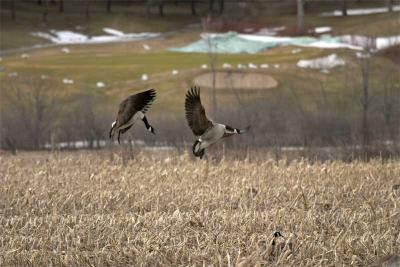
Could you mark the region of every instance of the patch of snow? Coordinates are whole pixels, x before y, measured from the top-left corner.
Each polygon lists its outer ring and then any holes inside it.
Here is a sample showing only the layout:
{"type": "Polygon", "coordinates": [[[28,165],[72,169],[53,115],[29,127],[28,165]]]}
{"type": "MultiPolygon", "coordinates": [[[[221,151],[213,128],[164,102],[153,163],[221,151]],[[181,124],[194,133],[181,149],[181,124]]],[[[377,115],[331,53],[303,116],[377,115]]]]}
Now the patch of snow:
{"type": "Polygon", "coordinates": [[[400,44],[400,35],[398,36],[384,37],[380,37],[376,38],[376,49],[379,50],[383,49],[396,45],[400,44]]]}
{"type": "Polygon", "coordinates": [[[70,49],[66,47],[63,47],[61,50],[63,53],[68,54],[70,53],[70,49]]]}
{"type": "Polygon", "coordinates": [[[293,49],[292,52],[291,50],[292,54],[296,54],[301,52],[303,50],[299,48],[295,48],[297,49],[293,49]]]}
{"type": "Polygon", "coordinates": [[[257,69],[258,67],[256,64],[250,63],[249,62],[248,67],[251,69],[257,69]]]}
{"type": "Polygon", "coordinates": [[[100,81],[99,80],[96,84],[96,87],[100,88],[104,88],[105,87],[105,83],[100,81]]]}
{"type": "Polygon", "coordinates": [[[247,67],[247,66],[242,64],[238,64],[237,67],[239,69],[246,69],[247,67]]]}
{"type": "MultiPolygon", "coordinates": [[[[379,7],[377,8],[368,8],[360,9],[362,8],[352,9],[347,9],[347,14],[348,16],[357,15],[364,15],[373,14],[389,12],[387,7],[379,7]]],[[[340,10],[335,10],[331,12],[325,12],[321,13],[321,16],[342,16],[342,11],[340,10]]],[[[394,5],[393,7],[393,11],[400,11],[400,5],[394,5]]]]}
{"type": "Polygon", "coordinates": [[[43,74],[39,77],[44,80],[44,79],[48,79],[48,75],[43,74]]]}
{"type": "Polygon", "coordinates": [[[109,28],[104,28],[103,30],[111,35],[104,35],[88,37],[88,36],[83,34],[71,31],[62,31],[50,30],[49,33],[43,32],[36,32],[30,33],[34,36],[46,39],[56,44],[88,44],[97,43],[118,42],[136,40],[141,40],[153,38],[160,36],[160,33],[150,33],[146,32],[140,33],[124,33],[120,31],[109,28]]]}
{"type": "Polygon", "coordinates": [[[202,69],[207,69],[208,67],[208,65],[206,64],[204,64],[202,65],[201,66],[202,69]]]}
{"type": "Polygon", "coordinates": [[[280,30],[281,32],[287,28],[284,26],[279,26],[281,27],[266,28],[262,28],[255,34],[259,35],[270,36],[276,36],[280,30]]]}
{"type": "Polygon", "coordinates": [[[369,58],[371,57],[370,53],[366,52],[365,53],[363,52],[356,52],[356,56],[357,58],[361,58],[364,59],[369,58]]]}
{"type": "Polygon", "coordinates": [[[148,51],[152,49],[151,48],[149,45],[145,44],[143,44],[143,48],[148,51]]]}
{"type": "Polygon", "coordinates": [[[321,69],[321,73],[328,74],[331,72],[327,69],[321,69]]]}
{"type": "Polygon", "coordinates": [[[8,74],[8,77],[17,77],[18,75],[18,73],[16,72],[12,72],[8,74]]]}
{"type": "Polygon", "coordinates": [[[301,68],[324,69],[330,69],[339,66],[345,65],[345,61],[343,59],[339,58],[338,58],[336,54],[331,54],[331,55],[324,57],[308,60],[301,60],[297,62],[297,66],[301,68]]]}
{"type": "Polygon", "coordinates": [[[269,64],[262,64],[259,66],[263,69],[265,69],[269,68],[269,64]]]}
{"type": "Polygon", "coordinates": [[[143,82],[144,81],[147,81],[149,78],[147,74],[142,74],[141,78],[143,82]]]}
{"type": "Polygon", "coordinates": [[[224,69],[230,68],[228,69],[232,68],[232,65],[228,63],[224,63],[223,66],[224,69]]]}
{"type": "Polygon", "coordinates": [[[23,53],[22,55],[21,53],[21,58],[26,59],[30,57],[30,55],[25,53],[23,53]]]}
{"type": "Polygon", "coordinates": [[[274,68],[280,68],[280,65],[278,64],[274,64],[274,68]]]}
{"type": "Polygon", "coordinates": [[[172,73],[172,75],[176,75],[180,72],[177,70],[173,70],[172,73]]]}
{"type": "Polygon", "coordinates": [[[64,84],[74,84],[74,81],[71,79],[64,78],[63,80],[62,80],[64,84]]]}
{"type": "Polygon", "coordinates": [[[314,28],[314,32],[319,34],[322,33],[330,32],[332,29],[332,28],[328,26],[324,26],[322,27],[318,27],[314,28]]]}
{"type": "Polygon", "coordinates": [[[103,28],[103,31],[111,35],[116,36],[120,36],[118,37],[124,36],[124,33],[121,31],[110,28],[103,28]]]}

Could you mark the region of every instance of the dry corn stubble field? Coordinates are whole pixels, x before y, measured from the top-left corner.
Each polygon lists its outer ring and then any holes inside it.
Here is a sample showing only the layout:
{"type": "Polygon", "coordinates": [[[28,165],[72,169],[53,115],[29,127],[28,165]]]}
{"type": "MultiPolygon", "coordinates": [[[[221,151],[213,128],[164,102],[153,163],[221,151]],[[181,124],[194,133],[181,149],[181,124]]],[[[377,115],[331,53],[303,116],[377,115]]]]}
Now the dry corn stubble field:
{"type": "Polygon", "coordinates": [[[168,266],[195,265],[223,265],[313,266],[372,265],[386,255],[400,253],[400,195],[392,186],[400,183],[400,164],[396,161],[383,162],[379,161],[347,163],[338,162],[322,163],[271,161],[264,159],[238,161],[223,159],[219,162],[193,160],[189,155],[170,152],[142,152],[124,165],[118,152],[95,152],[21,153],[16,156],[2,155],[0,161],[0,266],[93,266],[164,265],[168,266]],[[272,234],[277,230],[284,236],[275,239],[272,234]]]}

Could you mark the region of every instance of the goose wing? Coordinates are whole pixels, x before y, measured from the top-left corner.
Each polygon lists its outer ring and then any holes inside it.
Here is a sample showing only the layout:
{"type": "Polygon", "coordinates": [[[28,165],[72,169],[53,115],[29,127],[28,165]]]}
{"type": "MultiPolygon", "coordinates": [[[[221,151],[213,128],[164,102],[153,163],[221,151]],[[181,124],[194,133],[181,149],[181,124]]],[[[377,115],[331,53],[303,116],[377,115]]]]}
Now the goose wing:
{"type": "Polygon", "coordinates": [[[200,88],[194,87],[189,90],[186,95],[185,106],[186,118],[191,129],[196,136],[201,136],[208,129],[214,124],[207,118],[204,107],[202,105],[200,97],[200,88]]]}
{"type": "Polygon", "coordinates": [[[117,119],[118,125],[123,125],[129,121],[136,112],[140,111],[146,113],[149,108],[155,99],[156,95],[156,91],[153,89],[151,89],[146,91],[136,94],[130,96],[121,102],[118,113],[117,119]]]}

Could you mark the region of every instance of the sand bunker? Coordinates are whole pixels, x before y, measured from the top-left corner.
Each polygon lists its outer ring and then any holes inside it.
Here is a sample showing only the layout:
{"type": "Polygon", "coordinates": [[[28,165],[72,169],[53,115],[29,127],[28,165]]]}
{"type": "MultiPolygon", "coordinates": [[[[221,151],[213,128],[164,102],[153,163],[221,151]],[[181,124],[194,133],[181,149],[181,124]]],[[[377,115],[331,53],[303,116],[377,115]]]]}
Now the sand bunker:
{"type": "MultiPolygon", "coordinates": [[[[261,73],[234,72],[233,72],[216,72],[216,88],[219,89],[267,89],[277,87],[278,83],[274,78],[269,75],[261,73]]],[[[212,78],[213,76],[211,72],[207,72],[198,76],[194,80],[194,84],[199,85],[197,86],[212,88],[212,78]]]]}

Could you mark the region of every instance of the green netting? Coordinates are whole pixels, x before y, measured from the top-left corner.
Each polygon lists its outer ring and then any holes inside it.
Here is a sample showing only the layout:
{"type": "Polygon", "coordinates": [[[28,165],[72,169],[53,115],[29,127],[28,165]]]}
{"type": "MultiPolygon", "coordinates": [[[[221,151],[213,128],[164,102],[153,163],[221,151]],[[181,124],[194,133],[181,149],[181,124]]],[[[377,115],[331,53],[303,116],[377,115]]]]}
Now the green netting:
{"type": "Polygon", "coordinates": [[[180,48],[171,48],[170,51],[183,52],[192,52],[207,53],[211,52],[216,53],[257,53],[273,47],[285,45],[307,45],[322,40],[325,42],[334,43],[338,43],[338,39],[333,37],[328,37],[328,36],[318,39],[311,37],[296,37],[292,38],[290,37],[286,38],[266,37],[261,37],[258,41],[257,37],[253,38],[244,38],[235,32],[229,32],[225,34],[219,34],[210,38],[205,38],[180,48]]]}

